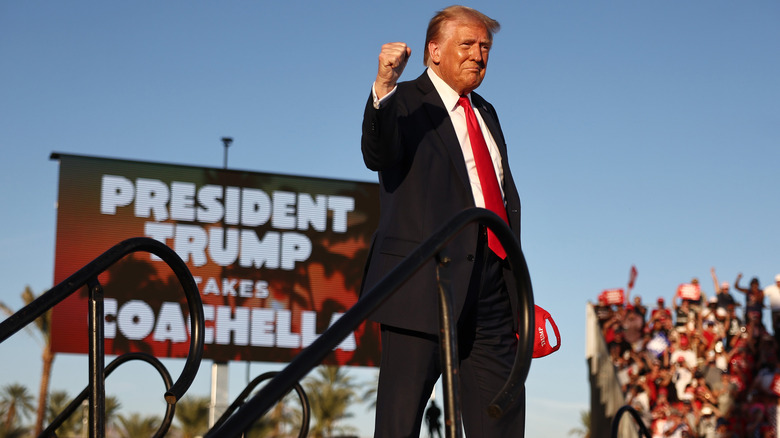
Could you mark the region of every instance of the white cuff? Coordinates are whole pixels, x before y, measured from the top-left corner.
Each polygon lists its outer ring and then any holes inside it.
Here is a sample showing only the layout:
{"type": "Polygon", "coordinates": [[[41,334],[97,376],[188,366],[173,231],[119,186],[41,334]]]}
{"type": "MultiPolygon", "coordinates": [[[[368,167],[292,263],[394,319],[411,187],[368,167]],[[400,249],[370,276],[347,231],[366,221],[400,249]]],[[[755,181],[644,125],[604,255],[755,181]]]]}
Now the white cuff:
{"type": "Polygon", "coordinates": [[[380,99],[377,98],[377,95],[375,89],[375,82],[372,86],[373,107],[376,109],[380,109],[381,104],[386,101],[389,97],[393,95],[397,88],[397,84],[387,95],[384,96],[380,99]]]}

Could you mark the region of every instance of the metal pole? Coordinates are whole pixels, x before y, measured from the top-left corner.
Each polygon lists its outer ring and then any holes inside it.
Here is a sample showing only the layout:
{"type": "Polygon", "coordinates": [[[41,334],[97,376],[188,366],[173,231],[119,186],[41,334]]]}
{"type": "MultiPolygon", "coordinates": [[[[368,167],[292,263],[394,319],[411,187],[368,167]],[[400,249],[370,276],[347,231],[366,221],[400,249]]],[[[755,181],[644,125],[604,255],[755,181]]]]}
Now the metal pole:
{"type": "Polygon", "coordinates": [[[90,381],[89,411],[90,427],[89,434],[90,438],[101,438],[105,436],[105,397],[104,334],[104,302],[103,289],[97,278],[93,277],[88,283],[89,291],[89,311],[88,322],[91,334],[89,342],[90,359],[89,366],[90,381]]]}
{"type": "Polygon", "coordinates": [[[444,428],[446,438],[461,438],[461,419],[460,415],[461,409],[457,337],[456,328],[453,322],[452,295],[449,266],[451,261],[449,257],[444,256],[439,258],[436,270],[438,283],[439,311],[440,332],[439,337],[443,385],[445,423],[444,428]]]}
{"type": "Polygon", "coordinates": [[[222,141],[224,145],[224,153],[223,168],[227,170],[228,154],[228,149],[231,144],[234,140],[230,137],[222,137],[222,141]]]}
{"type": "MultiPolygon", "coordinates": [[[[209,415],[209,428],[213,427],[216,422],[227,408],[228,400],[228,362],[216,361],[212,364],[211,383],[211,393],[209,415]]],[[[224,152],[223,169],[227,169],[228,155],[228,149],[233,140],[231,137],[222,137],[221,139],[224,145],[224,152]]],[[[223,246],[227,237],[227,233],[223,233],[223,246]]],[[[222,224],[224,228],[224,218],[222,224]]]]}

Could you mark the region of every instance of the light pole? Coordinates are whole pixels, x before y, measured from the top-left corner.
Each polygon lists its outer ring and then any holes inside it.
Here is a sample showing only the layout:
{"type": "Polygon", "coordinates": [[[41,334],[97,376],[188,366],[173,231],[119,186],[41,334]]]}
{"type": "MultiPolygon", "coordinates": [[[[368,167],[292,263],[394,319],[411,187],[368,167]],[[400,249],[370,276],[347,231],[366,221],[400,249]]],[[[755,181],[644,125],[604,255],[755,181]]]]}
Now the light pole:
{"type": "MultiPolygon", "coordinates": [[[[209,407],[209,414],[208,423],[210,429],[228,408],[228,366],[227,362],[221,361],[216,361],[212,363],[211,382],[211,393],[209,407]]],[[[228,149],[233,140],[231,137],[222,137],[221,140],[224,146],[224,155],[223,168],[227,170],[228,149]]],[[[226,232],[223,236],[223,245],[225,244],[226,232]]],[[[224,218],[222,225],[224,228],[224,218]]]]}
{"type": "Polygon", "coordinates": [[[227,170],[228,153],[228,149],[233,140],[231,137],[222,137],[222,141],[224,145],[224,155],[223,168],[227,170]]]}

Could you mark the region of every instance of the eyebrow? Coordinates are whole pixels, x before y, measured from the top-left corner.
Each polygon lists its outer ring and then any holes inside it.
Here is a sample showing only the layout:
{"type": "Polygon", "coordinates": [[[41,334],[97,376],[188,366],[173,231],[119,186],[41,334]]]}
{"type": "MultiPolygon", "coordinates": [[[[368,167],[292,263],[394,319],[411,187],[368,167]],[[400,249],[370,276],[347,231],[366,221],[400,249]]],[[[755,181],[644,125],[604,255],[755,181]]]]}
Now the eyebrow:
{"type": "Polygon", "coordinates": [[[471,45],[478,44],[481,46],[487,46],[488,48],[492,47],[492,42],[493,41],[489,40],[482,42],[477,39],[466,39],[458,41],[458,44],[466,44],[471,45]]]}

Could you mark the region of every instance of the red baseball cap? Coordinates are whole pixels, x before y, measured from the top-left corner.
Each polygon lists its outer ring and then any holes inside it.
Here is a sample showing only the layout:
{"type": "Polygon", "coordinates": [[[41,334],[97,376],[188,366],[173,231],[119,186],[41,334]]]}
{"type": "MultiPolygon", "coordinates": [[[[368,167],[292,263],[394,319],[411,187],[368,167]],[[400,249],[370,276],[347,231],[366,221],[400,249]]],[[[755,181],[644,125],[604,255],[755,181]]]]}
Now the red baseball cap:
{"type": "Polygon", "coordinates": [[[559,349],[561,345],[561,339],[558,327],[549,312],[537,305],[535,307],[535,326],[534,347],[533,358],[540,358],[553,353],[559,349]],[[552,347],[547,331],[547,322],[549,322],[554,332],[556,341],[556,345],[552,347]]]}

